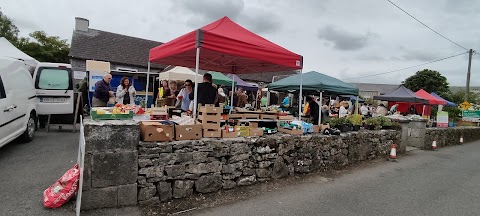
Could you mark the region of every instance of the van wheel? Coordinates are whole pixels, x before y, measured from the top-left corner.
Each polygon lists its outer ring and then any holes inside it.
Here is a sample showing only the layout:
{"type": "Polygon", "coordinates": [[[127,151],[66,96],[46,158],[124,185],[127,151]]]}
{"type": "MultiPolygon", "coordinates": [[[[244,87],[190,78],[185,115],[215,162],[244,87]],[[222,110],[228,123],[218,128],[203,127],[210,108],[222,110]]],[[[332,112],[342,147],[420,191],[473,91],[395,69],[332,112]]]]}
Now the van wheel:
{"type": "Polygon", "coordinates": [[[27,127],[24,133],[20,136],[20,140],[23,142],[29,142],[33,140],[35,133],[36,126],[35,125],[36,123],[34,115],[30,115],[30,116],[27,123],[27,127]]]}

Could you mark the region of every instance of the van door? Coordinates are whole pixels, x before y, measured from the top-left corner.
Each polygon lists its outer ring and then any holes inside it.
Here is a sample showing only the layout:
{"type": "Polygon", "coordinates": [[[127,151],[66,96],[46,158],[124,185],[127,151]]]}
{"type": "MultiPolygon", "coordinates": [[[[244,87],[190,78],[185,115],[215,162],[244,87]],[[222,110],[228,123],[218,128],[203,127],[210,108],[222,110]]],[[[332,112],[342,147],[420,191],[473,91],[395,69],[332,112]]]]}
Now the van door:
{"type": "Polygon", "coordinates": [[[13,136],[15,136],[14,132],[18,129],[15,125],[19,122],[18,117],[15,113],[15,107],[13,99],[12,94],[7,95],[6,89],[2,80],[2,76],[0,74],[0,147],[2,144],[6,144],[7,140],[11,140],[13,136]]]}
{"type": "Polygon", "coordinates": [[[60,66],[58,67],[39,67],[36,72],[35,77],[35,87],[37,90],[37,111],[39,115],[58,114],[69,114],[73,113],[74,101],[73,80],[72,69],[66,67],[60,66]]]}

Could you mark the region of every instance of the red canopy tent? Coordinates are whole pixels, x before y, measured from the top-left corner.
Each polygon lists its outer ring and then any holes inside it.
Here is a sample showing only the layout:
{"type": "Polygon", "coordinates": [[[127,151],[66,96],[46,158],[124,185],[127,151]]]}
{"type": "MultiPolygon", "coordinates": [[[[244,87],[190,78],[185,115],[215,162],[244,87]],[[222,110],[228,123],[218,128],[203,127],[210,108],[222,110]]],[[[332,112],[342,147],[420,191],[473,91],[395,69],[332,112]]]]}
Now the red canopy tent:
{"type": "MultiPolygon", "coordinates": [[[[195,67],[197,75],[199,69],[215,71],[227,73],[237,74],[281,71],[302,69],[303,65],[303,60],[302,56],[294,53],[271,42],[253,33],[232,21],[228,17],[224,17],[199,29],[193,31],[161,45],[150,50],[149,59],[149,65],[152,63],[183,66],[191,68],[195,67]]],[[[194,103],[197,103],[197,85],[195,85],[195,98],[194,103]]],[[[196,113],[196,106],[194,106],[194,113],[196,113]]],[[[194,83],[199,83],[196,79],[194,83]]],[[[300,92],[300,101],[302,96],[300,92]]]]}
{"type": "MultiPolygon", "coordinates": [[[[408,110],[410,106],[414,106],[417,113],[428,116],[430,116],[431,110],[431,106],[426,106],[423,104],[410,103],[398,102],[392,102],[388,104],[391,106],[395,104],[398,104],[397,111],[404,112],[408,112],[408,110]]],[[[446,105],[446,101],[433,96],[424,90],[422,89],[416,92],[415,91],[415,95],[428,101],[428,105],[446,105]]]]}
{"type": "Polygon", "coordinates": [[[432,105],[446,105],[446,101],[433,96],[424,90],[422,89],[421,89],[415,93],[418,96],[427,100],[428,100],[429,104],[432,105]]]}

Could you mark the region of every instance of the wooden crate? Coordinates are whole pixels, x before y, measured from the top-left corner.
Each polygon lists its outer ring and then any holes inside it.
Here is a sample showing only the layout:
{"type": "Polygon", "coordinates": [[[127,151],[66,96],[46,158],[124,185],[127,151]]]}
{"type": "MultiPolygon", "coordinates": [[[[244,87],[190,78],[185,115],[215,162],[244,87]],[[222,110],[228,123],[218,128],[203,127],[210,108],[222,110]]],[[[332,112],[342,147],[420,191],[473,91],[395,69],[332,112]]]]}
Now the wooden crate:
{"type": "Polygon", "coordinates": [[[261,114],[260,117],[260,119],[269,119],[276,120],[277,118],[277,116],[276,115],[268,114],[261,114]]]}
{"type": "Polygon", "coordinates": [[[260,115],[258,114],[245,114],[247,113],[243,114],[243,119],[259,119],[260,115]]]}
{"type": "Polygon", "coordinates": [[[242,119],[244,118],[244,114],[228,114],[227,116],[227,120],[234,119],[239,120],[237,119],[242,119]]]}
{"type": "Polygon", "coordinates": [[[303,131],[298,129],[290,129],[279,127],[278,126],[278,131],[281,132],[294,135],[303,135],[303,131]]]}
{"type": "Polygon", "coordinates": [[[197,123],[201,124],[204,130],[205,129],[220,129],[221,123],[221,118],[222,110],[220,107],[216,107],[208,105],[199,108],[199,114],[197,119],[197,123]]]}
{"type": "Polygon", "coordinates": [[[277,118],[279,120],[293,120],[294,118],[295,117],[291,115],[283,116],[278,115],[277,118]]]}
{"type": "Polygon", "coordinates": [[[203,129],[203,137],[208,138],[221,138],[222,136],[222,131],[219,127],[219,129],[203,129]]]}

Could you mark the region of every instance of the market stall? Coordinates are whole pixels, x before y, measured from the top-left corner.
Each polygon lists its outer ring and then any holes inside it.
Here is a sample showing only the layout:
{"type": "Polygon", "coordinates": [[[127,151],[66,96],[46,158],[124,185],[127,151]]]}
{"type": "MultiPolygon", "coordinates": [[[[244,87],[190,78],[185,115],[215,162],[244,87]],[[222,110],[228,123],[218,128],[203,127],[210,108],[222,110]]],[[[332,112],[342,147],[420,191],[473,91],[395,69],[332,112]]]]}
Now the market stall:
{"type": "MultiPolygon", "coordinates": [[[[232,21],[227,16],[212,23],[177,38],[171,41],[151,49],[148,64],[153,63],[168,65],[178,65],[195,69],[197,75],[200,69],[235,74],[243,74],[263,72],[271,72],[297,70],[301,70],[303,65],[301,56],[275,44],[255,34],[232,21]]],[[[197,101],[197,84],[195,87],[194,105],[197,101]]],[[[195,115],[198,107],[194,106],[194,113],[195,115]]],[[[196,79],[193,81],[198,84],[199,80],[196,79]]]]}
{"type": "Polygon", "coordinates": [[[437,98],[446,102],[445,106],[450,107],[455,107],[458,105],[454,103],[444,99],[440,96],[434,92],[432,92],[431,95],[437,98]]]}
{"type": "Polygon", "coordinates": [[[221,73],[217,72],[209,71],[208,74],[209,72],[212,76],[212,82],[217,85],[219,86],[223,85],[232,89],[234,89],[234,85],[238,82],[234,81],[225,75],[221,73]]]}
{"type": "MultiPolygon", "coordinates": [[[[352,95],[358,95],[358,88],[352,85],[337,79],[315,71],[311,71],[303,74],[303,82],[300,78],[302,75],[300,74],[294,75],[269,84],[269,90],[281,91],[284,92],[297,93],[302,90],[308,94],[320,94],[320,107],[322,104],[322,99],[324,95],[341,95],[345,94],[352,95]]],[[[319,125],[321,121],[321,115],[320,113],[319,125]]],[[[318,110],[321,112],[321,109],[318,110]]]]}
{"type": "Polygon", "coordinates": [[[175,66],[177,67],[175,67],[171,69],[160,73],[158,78],[156,79],[161,80],[169,80],[184,81],[188,79],[193,80],[197,77],[198,80],[202,80],[202,76],[197,74],[190,69],[185,67],[175,66]]]}
{"type": "Polygon", "coordinates": [[[237,86],[242,88],[247,91],[251,91],[256,92],[258,89],[258,87],[252,84],[246,82],[238,77],[237,75],[233,74],[226,74],[227,77],[233,80],[235,80],[237,86]]]}

